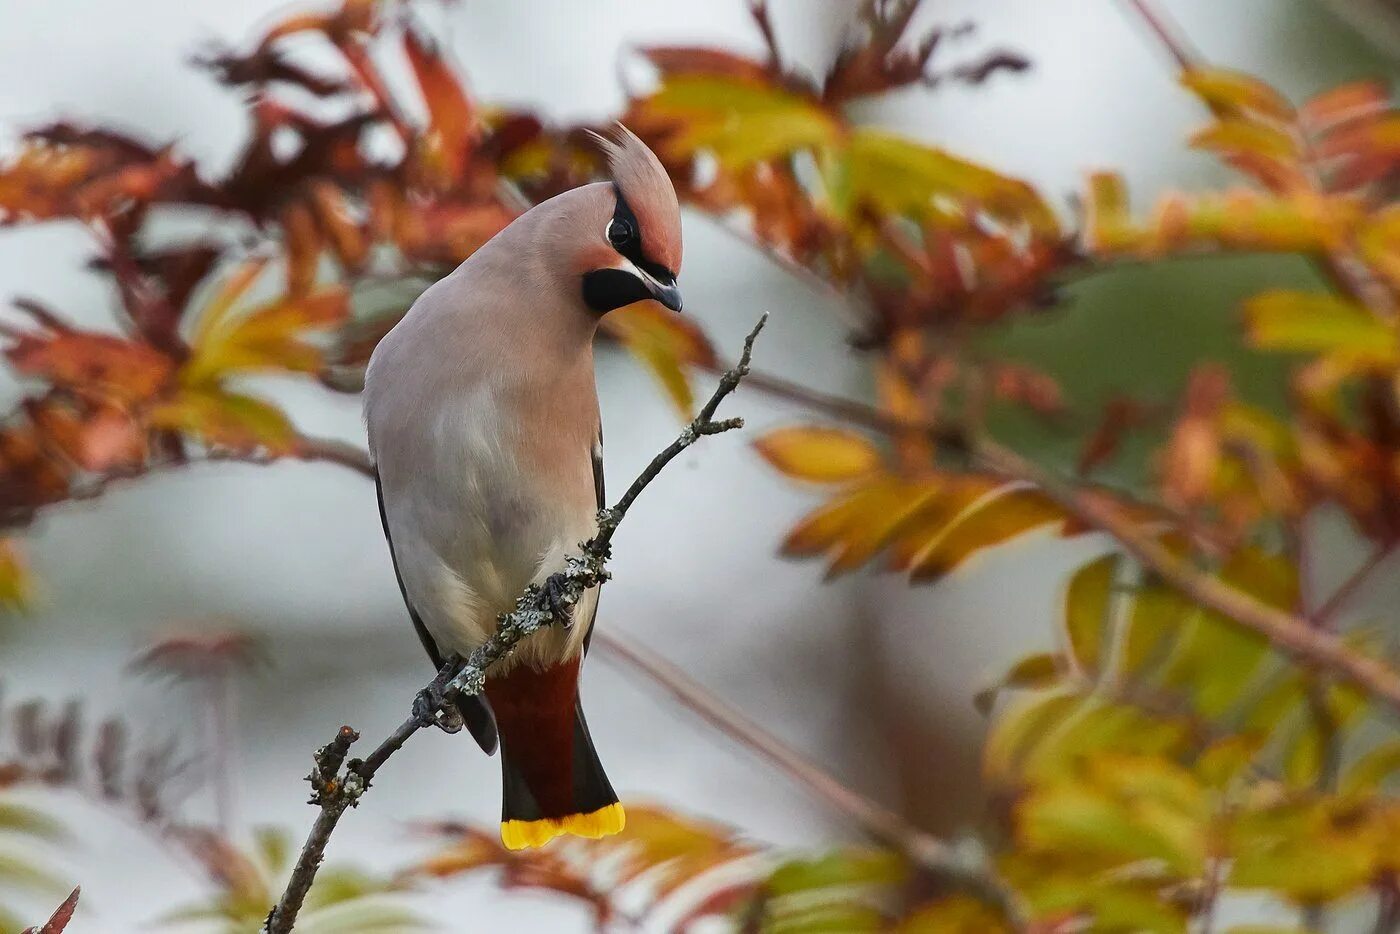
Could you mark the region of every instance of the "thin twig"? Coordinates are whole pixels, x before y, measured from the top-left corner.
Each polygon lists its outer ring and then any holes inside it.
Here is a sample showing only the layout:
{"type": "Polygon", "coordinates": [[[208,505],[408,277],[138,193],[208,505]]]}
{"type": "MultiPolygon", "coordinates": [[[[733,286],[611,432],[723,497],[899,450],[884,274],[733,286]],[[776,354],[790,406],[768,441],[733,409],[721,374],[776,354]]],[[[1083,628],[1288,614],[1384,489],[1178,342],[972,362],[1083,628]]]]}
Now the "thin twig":
{"type": "Polygon", "coordinates": [[[1317,610],[1310,614],[1310,618],[1314,625],[1323,628],[1329,628],[1335,616],[1347,603],[1369,580],[1374,571],[1396,552],[1397,543],[1391,543],[1379,547],[1347,578],[1317,610]]]}
{"type": "Polygon", "coordinates": [[[314,754],[315,767],[308,777],[313,789],[311,802],[320,809],[283,892],[264,924],[264,934],[284,934],[290,932],[318,870],[330,838],[345,810],[356,805],[379,769],[416,731],[434,725],[459,696],[482,693],[489,668],[512,654],[516,645],[534,632],[561,621],[556,615],[556,608],[567,613],[587,591],[608,579],[607,563],[614,534],[636,499],[672,460],[702,437],[742,427],[742,418],[715,420],[717,408],[748,374],[753,344],[767,320],[766,313],[747,336],[739,363],[720,377],[718,386],[693,421],[684,428],[678,437],[650,462],[614,506],[599,511],[597,534],[566,560],[566,570],[553,576],[545,586],[532,585],[517,599],[514,611],[498,615],[496,633],[464,659],[452,658],[415,700],[412,714],[364,759],[345,762],[350,747],[360,736],[349,726],[342,727],[334,740],[314,754]]]}
{"type": "Polygon", "coordinates": [[[1153,8],[1148,0],[1126,0],[1128,4],[1153,33],[1167,52],[1171,55],[1178,69],[1185,71],[1193,68],[1196,64],[1197,56],[1187,46],[1177,29],[1166,20],[1165,16],[1153,8]]]}
{"type": "Polygon", "coordinates": [[[849,818],[874,840],[906,856],[911,862],[941,878],[961,883],[985,898],[1010,910],[1010,899],[982,867],[973,864],[936,837],[917,828],[896,813],[843,784],[773,734],[689,677],[682,669],[653,652],[618,634],[600,631],[594,635],[594,645],[605,650],[608,656],[643,676],[724,735],[755,754],[826,805],[849,818]]]}

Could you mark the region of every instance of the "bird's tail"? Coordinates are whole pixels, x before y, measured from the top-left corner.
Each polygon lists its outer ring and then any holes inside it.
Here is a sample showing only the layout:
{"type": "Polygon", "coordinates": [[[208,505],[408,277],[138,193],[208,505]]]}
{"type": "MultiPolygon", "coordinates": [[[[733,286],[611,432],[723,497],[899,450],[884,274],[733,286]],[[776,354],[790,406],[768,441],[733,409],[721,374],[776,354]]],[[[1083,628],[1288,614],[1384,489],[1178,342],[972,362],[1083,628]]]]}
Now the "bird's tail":
{"type": "Polygon", "coordinates": [[[503,810],[501,826],[502,841],[510,850],[539,846],[562,834],[598,838],[621,831],[625,821],[624,811],[605,774],[592,743],[577,693],[579,659],[575,658],[540,672],[525,663],[488,681],[487,692],[499,728],[503,777],[503,810]]]}

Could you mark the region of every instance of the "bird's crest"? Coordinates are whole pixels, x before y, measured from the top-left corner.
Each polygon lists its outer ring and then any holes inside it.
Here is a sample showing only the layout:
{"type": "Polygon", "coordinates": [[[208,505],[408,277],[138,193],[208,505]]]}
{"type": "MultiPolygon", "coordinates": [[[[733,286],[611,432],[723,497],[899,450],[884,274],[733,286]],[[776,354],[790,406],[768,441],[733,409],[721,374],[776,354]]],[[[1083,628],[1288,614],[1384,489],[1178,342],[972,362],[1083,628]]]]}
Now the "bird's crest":
{"type": "Polygon", "coordinates": [[[610,135],[592,133],[606,157],[609,173],[640,223],[644,251],[650,260],[675,273],[680,271],[682,252],[679,207],[674,188],[664,166],[652,150],[628,128],[619,123],[614,125],[610,135]]]}

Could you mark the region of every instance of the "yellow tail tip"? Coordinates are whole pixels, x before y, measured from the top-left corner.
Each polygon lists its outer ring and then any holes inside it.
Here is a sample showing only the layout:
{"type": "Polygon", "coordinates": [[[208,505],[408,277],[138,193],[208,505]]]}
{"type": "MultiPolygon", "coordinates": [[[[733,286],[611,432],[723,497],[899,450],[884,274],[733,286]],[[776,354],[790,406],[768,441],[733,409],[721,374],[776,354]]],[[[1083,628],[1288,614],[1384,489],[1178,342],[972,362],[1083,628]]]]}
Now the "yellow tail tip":
{"type": "Polygon", "coordinates": [[[542,846],[561,834],[597,839],[621,832],[625,825],[625,812],[621,803],[613,803],[593,812],[568,815],[558,818],[548,818],[537,820],[507,820],[501,822],[501,840],[510,851],[542,846]]]}

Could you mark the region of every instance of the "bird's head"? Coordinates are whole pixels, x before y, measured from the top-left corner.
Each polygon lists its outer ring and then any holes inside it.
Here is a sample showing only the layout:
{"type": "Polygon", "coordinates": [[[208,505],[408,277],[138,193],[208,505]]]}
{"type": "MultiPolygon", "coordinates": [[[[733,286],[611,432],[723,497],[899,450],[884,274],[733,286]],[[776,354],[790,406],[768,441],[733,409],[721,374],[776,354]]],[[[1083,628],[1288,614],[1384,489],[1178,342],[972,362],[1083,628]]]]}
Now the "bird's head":
{"type": "Polygon", "coordinates": [[[669,177],[655,154],[637,137],[619,123],[612,138],[598,137],[606,154],[612,179],[610,196],[602,202],[607,217],[592,217],[592,228],[585,233],[576,262],[582,273],[582,300],[597,315],[643,300],[652,299],[679,313],[683,304],[676,280],[683,259],[679,204],[669,177]]]}

